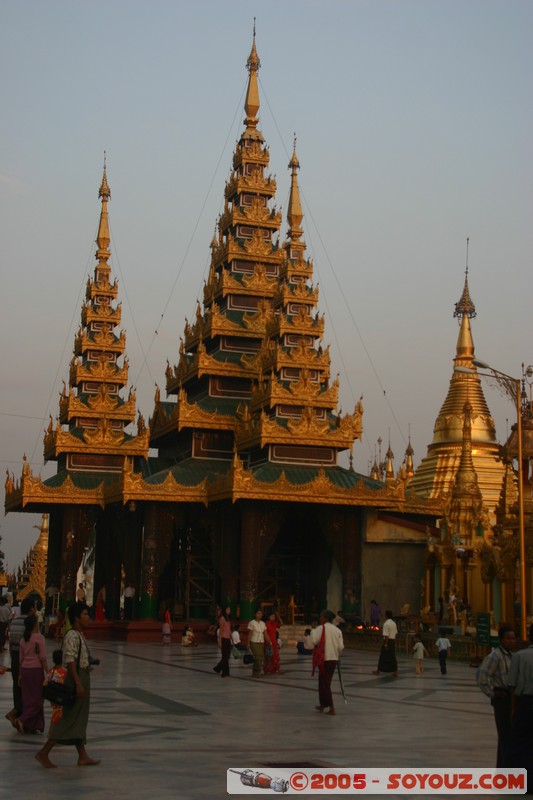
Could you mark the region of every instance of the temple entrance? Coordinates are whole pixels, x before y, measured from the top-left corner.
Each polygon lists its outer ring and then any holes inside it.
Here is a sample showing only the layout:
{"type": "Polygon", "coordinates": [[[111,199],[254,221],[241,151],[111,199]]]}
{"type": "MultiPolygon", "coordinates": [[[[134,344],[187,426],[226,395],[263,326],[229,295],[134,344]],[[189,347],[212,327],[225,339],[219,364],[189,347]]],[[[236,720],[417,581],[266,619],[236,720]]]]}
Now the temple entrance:
{"type": "Polygon", "coordinates": [[[331,550],[320,527],[314,512],[294,510],[287,515],[274,542],[267,555],[259,575],[259,592],[258,601],[266,615],[272,610],[278,610],[284,621],[289,624],[300,622],[308,623],[318,618],[320,610],[326,606],[327,592],[327,583],[331,567],[331,550]]]}

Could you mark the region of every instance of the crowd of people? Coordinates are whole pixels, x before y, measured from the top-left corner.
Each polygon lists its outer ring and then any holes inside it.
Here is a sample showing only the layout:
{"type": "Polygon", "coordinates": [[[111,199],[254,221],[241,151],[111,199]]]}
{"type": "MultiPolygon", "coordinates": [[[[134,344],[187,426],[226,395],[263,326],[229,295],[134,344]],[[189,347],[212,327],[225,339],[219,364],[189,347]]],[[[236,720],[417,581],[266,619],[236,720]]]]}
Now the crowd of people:
{"type": "MultiPolygon", "coordinates": [[[[61,648],[53,651],[53,667],[48,667],[42,617],[33,598],[25,598],[14,613],[5,596],[0,597],[0,652],[8,642],[13,690],[13,707],[4,715],[19,734],[43,733],[45,729],[43,686],[52,681],[71,687],[72,701],[70,705],[54,705],[46,742],[34,756],[44,768],[55,768],[49,754],[57,743],[76,746],[79,766],[97,765],[100,761],[90,757],[85,749],[90,700],[90,672],[96,660],[92,659],[84,632],[90,622],[89,610],[80,584],[76,602],[67,609],[66,629],[61,648]]],[[[498,739],[496,767],[531,767],[531,784],[533,776],[533,624],[529,630],[529,647],[515,653],[516,636],[512,627],[503,624],[499,631],[498,645],[485,659],[477,672],[478,687],[491,699],[498,739]]],[[[272,611],[264,621],[262,609],[258,609],[241,634],[241,625],[231,618],[231,607],[218,608],[212,628],[221,656],[212,670],[223,678],[229,677],[232,657],[252,665],[252,679],[282,673],[280,630],[284,622],[277,611],[272,611]]],[[[324,609],[296,644],[296,654],[311,657],[313,674],[318,673],[318,712],[336,715],[331,685],[343,651],[342,616],[324,609]]],[[[396,649],[398,626],[392,611],[386,609],[381,634],[379,660],[373,674],[399,676],[396,649]]],[[[439,636],[434,643],[442,676],[447,675],[447,658],[451,651],[451,643],[444,628],[439,628],[439,636]]],[[[430,655],[417,631],[413,638],[412,649],[416,676],[421,677],[424,672],[424,659],[430,655]]],[[[173,627],[171,604],[166,602],[162,616],[163,644],[171,644],[173,627]]],[[[186,624],[182,629],[181,643],[183,647],[198,647],[192,624],[186,624]]],[[[374,622],[378,622],[376,610],[379,606],[373,601],[374,622]]],[[[0,664],[0,676],[9,668],[0,664]]]]}
{"type": "MultiPolygon", "coordinates": [[[[9,640],[10,667],[13,687],[13,708],[5,714],[6,718],[20,735],[42,733],[45,729],[43,686],[51,680],[71,687],[71,701],[69,705],[52,707],[52,715],[46,742],[34,756],[45,769],[57,767],[48,757],[55,744],[74,745],[77,750],[79,766],[90,766],[100,764],[99,760],[89,757],[85,746],[90,702],[90,671],[95,660],[91,657],[84,630],[90,623],[89,610],[84,602],[76,601],[68,609],[69,630],[65,633],[61,649],[54,650],[52,670],[48,668],[45,639],[42,630],[42,623],[34,597],[27,597],[20,603],[15,614],[10,609],[10,617],[3,631],[3,651],[7,635],[9,640]]],[[[4,608],[9,605],[3,596],[0,607],[4,608]]],[[[7,668],[2,664],[0,674],[5,674],[7,668]]]]}

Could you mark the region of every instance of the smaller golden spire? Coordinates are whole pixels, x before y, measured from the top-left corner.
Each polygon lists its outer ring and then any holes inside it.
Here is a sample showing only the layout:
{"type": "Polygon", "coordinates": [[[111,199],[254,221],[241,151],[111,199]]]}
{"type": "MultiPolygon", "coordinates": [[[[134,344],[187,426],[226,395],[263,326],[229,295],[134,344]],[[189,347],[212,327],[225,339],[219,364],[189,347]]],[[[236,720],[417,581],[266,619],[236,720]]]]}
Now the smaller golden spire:
{"type": "Polygon", "coordinates": [[[256,127],[258,120],[257,116],[260,106],[258,86],[258,71],[260,67],[260,61],[257,53],[255,37],[256,37],[255,24],[255,19],[254,17],[253,42],[251,51],[247,61],[247,67],[249,74],[249,79],[244,108],[247,116],[245,120],[247,127],[256,127]]]}
{"type": "Polygon", "coordinates": [[[465,316],[472,318],[476,316],[476,311],[475,306],[470,296],[468,282],[468,258],[469,238],[467,238],[466,253],[466,258],[465,281],[463,292],[459,301],[455,305],[454,317],[465,316]]]}
{"type": "Polygon", "coordinates": [[[414,472],[413,457],[414,451],[411,444],[410,435],[409,436],[408,445],[405,454],[405,462],[406,476],[409,480],[414,476],[414,472]]]}
{"type": "Polygon", "coordinates": [[[105,199],[107,202],[111,197],[111,192],[107,182],[106,165],[106,151],[104,151],[104,158],[103,175],[102,182],[99,189],[99,198],[105,199]]]}
{"type": "Polygon", "coordinates": [[[469,400],[467,400],[464,405],[463,409],[464,413],[463,434],[461,457],[455,480],[455,486],[453,492],[454,496],[464,495],[469,496],[480,495],[476,471],[474,467],[472,456],[472,423],[473,409],[469,400]]]}
{"type": "MultiPolygon", "coordinates": [[[[467,237],[466,256],[465,281],[463,291],[460,300],[455,304],[454,317],[459,317],[460,330],[457,343],[456,352],[457,359],[467,359],[469,362],[474,356],[474,346],[470,323],[470,319],[476,317],[476,309],[470,295],[468,281],[468,257],[469,239],[467,237]]],[[[471,363],[464,362],[469,367],[471,363]]]]}
{"type": "Polygon", "coordinates": [[[394,479],[394,470],[393,463],[394,455],[389,441],[388,449],[386,455],[387,460],[386,467],[385,476],[386,480],[390,480],[394,479]]]}
{"type": "Polygon", "coordinates": [[[107,182],[106,165],[106,155],[104,150],[104,165],[102,182],[99,189],[99,197],[102,201],[102,207],[100,217],[99,227],[96,242],[98,246],[98,250],[96,257],[101,261],[107,261],[110,255],[109,249],[110,237],[108,220],[107,203],[111,196],[111,192],[107,182]]]}
{"type": "Polygon", "coordinates": [[[291,186],[288,207],[287,219],[289,224],[289,234],[292,240],[299,239],[302,234],[300,226],[303,218],[297,176],[297,172],[300,167],[296,152],[296,134],[294,137],[293,154],[288,166],[291,171],[291,186]]]}

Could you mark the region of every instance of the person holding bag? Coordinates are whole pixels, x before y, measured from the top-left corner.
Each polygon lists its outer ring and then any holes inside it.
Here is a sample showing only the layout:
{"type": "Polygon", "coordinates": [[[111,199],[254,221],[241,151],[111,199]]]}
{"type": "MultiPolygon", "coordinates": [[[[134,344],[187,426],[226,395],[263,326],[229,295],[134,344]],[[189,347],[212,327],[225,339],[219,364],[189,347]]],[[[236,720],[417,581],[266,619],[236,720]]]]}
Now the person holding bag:
{"type": "Polygon", "coordinates": [[[328,715],[336,715],[331,689],[332,679],[341,653],[344,648],[343,636],[339,628],[331,623],[336,614],[325,609],[320,615],[320,625],[311,632],[311,637],[315,647],[313,653],[313,675],[317,667],[319,672],[318,680],[319,704],[316,708],[320,713],[329,707],[328,715]]]}
{"type": "Polygon", "coordinates": [[[72,627],[65,635],[63,643],[63,659],[67,672],[66,682],[75,685],[76,701],[72,706],[64,706],[62,716],[56,723],[52,723],[46,744],[34,756],[44,768],[53,768],[58,766],[50,761],[49,755],[53,747],[57,744],[75,745],[78,753],[78,766],[98,765],[101,761],[90,758],[85,748],[90,700],[90,679],[91,659],[89,649],[83,631],[90,623],[88,608],[84,603],[76,603],[67,610],[72,627]]]}

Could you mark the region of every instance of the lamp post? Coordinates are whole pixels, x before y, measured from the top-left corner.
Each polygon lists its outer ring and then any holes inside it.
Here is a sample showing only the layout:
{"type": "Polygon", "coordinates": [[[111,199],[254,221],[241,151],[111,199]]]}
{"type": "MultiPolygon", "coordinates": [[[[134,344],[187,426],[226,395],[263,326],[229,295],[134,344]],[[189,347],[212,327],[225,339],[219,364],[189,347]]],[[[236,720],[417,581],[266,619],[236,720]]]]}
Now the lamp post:
{"type": "Polygon", "coordinates": [[[527,642],[527,625],[526,621],[527,611],[526,576],[525,536],[524,519],[523,481],[522,422],[521,393],[521,379],[510,376],[494,368],[485,362],[473,358],[472,364],[476,367],[490,372],[476,372],[467,367],[455,367],[455,371],[495,378],[505,390],[509,397],[515,401],[517,416],[518,460],[518,508],[520,560],[520,595],[521,617],[521,638],[527,642]]]}

